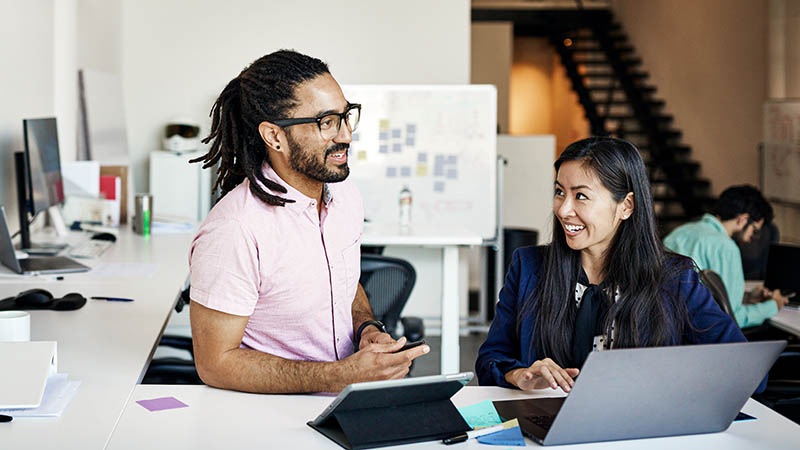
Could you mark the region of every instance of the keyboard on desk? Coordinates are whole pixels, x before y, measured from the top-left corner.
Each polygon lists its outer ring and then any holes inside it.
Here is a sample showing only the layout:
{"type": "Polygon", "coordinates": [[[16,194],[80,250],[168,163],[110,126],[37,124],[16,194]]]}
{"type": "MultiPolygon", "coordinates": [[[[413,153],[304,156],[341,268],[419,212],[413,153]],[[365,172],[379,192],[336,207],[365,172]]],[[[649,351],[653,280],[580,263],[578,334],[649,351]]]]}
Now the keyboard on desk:
{"type": "Polygon", "coordinates": [[[534,415],[526,416],[526,418],[532,422],[545,430],[549,430],[556,416],[534,415]]]}
{"type": "Polygon", "coordinates": [[[69,256],[77,258],[97,258],[99,257],[114,244],[113,242],[93,239],[89,239],[70,248],[68,252],[69,256]]]}

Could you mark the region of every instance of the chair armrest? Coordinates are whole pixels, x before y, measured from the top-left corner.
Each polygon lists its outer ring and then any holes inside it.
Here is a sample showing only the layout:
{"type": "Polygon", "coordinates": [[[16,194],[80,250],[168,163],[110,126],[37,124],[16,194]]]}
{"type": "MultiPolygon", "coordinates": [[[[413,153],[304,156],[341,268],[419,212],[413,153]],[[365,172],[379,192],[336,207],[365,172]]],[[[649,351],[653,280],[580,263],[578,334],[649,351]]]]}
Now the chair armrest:
{"type": "Polygon", "coordinates": [[[193,345],[191,337],[175,335],[163,335],[159,343],[159,346],[163,346],[184,350],[188,352],[193,356],[193,345]]]}
{"type": "Polygon", "coordinates": [[[152,360],[141,383],[143,384],[204,384],[198,375],[193,361],[182,360],[178,358],[160,358],[152,360]]]}
{"type": "Polygon", "coordinates": [[[403,326],[404,335],[409,342],[417,341],[424,338],[424,324],[422,319],[418,317],[404,317],[400,319],[403,326]]]}

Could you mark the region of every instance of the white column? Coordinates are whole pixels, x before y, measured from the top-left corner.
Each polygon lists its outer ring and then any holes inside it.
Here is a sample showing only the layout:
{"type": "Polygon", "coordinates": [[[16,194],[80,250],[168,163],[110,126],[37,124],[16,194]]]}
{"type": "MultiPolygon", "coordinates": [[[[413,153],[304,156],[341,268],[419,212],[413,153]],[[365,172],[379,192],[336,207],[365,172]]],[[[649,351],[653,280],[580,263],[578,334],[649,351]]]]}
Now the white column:
{"type": "Polygon", "coordinates": [[[441,348],[441,373],[445,374],[458,372],[460,367],[459,325],[460,318],[459,311],[459,250],[458,246],[443,246],[443,258],[442,267],[443,273],[442,296],[442,319],[441,348]]]}
{"type": "Polygon", "coordinates": [[[56,0],[54,4],[54,68],[54,114],[57,118],[58,123],[59,143],[60,153],[62,161],[72,161],[76,160],[77,91],[77,0],[56,0]]]}

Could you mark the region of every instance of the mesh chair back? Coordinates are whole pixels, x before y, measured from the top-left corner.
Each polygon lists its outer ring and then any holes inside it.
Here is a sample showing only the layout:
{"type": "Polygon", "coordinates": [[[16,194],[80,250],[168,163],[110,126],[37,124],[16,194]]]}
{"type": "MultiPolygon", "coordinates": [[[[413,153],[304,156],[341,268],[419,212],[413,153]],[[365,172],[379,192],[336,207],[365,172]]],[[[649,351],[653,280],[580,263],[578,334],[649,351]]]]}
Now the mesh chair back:
{"type": "Polygon", "coordinates": [[[701,282],[711,291],[713,297],[722,310],[724,312],[730,316],[735,320],[727,292],[726,288],[720,276],[715,272],[709,269],[700,271],[701,282]]]}
{"type": "Polygon", "coordinates": [[[360,282],[367,295],[375,317],[386,325],[387,330],[394,338],[398,338],[396,330],[400,315],[409,298],[416,280],[416,272],[412,265],[405,260],[381,255],[369,254],[361,254],[361,271],[360,282]]]}

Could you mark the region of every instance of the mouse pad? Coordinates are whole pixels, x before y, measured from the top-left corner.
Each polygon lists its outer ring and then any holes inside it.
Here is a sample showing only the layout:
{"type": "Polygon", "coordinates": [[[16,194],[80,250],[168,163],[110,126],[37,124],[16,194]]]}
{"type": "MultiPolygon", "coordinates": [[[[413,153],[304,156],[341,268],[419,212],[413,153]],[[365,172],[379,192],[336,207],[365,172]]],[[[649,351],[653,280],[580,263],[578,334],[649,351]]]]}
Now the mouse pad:
{"type": "Polygon", "coordinates": [[[85,305],[87,301],[85,297],[78,293],[69,293],[60,298],[53,298],[52,294],[47,298],[35,303],[30,302],[18,301],[22,295],[10,297],[0,300],[0,311],[17,310],[53,310],[66,311],[79,309],[85,305]]]}

